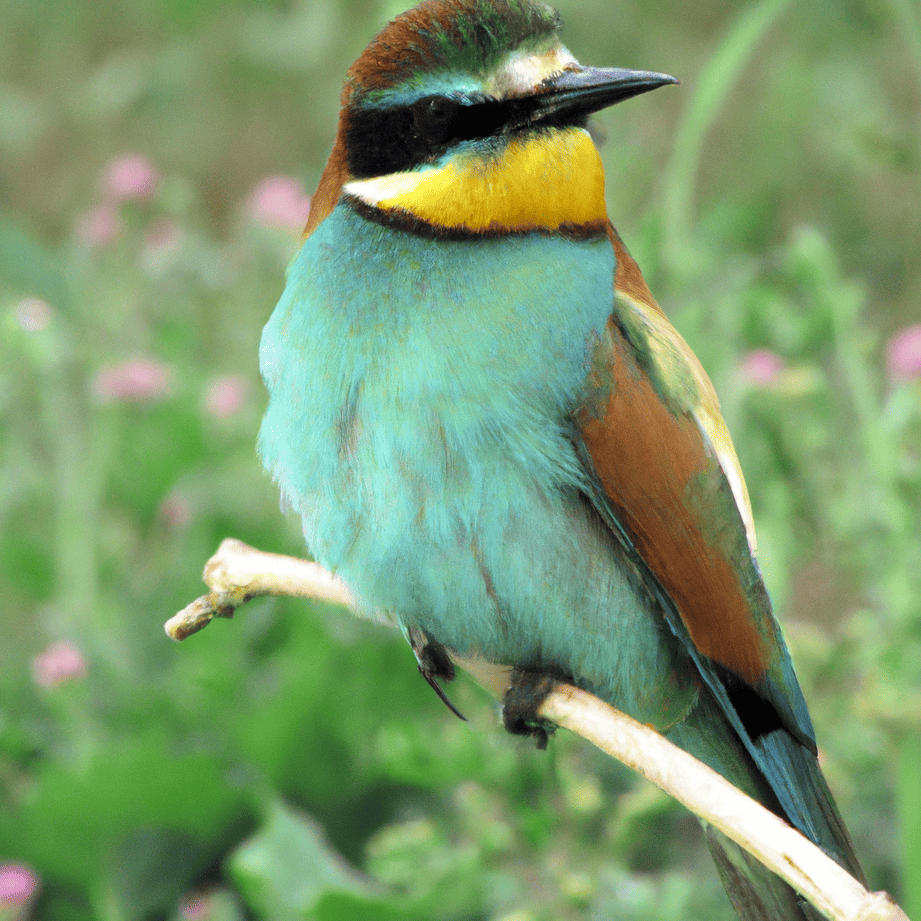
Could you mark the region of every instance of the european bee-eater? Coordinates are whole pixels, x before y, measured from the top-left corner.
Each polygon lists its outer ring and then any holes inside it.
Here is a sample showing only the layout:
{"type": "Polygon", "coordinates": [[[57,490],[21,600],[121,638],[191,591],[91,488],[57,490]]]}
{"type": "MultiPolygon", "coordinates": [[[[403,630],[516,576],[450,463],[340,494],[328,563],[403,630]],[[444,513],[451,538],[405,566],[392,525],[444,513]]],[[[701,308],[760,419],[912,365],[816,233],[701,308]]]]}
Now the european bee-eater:
{"type": "MultiPolygon", "coordinates": [[[[603,164],[585,123],[593,112],[676,80],[658,73],[581,66],[560,42],[557,13],[531,0],[427,0],[384,27],[347,74],[335,144],[316,193],[300,252],[290,267],[286,289],[263,334],[260,365],[271,397],[260,435],[260,453],[301,521],[311,554],[348,584],[365,613],[398,624],[412,645],[424,675],[437,690],[458,663],[506,691],[506,726],[541,736],[519,693],[536,674],[563,677],[658,730],[783,817],[859,878],[861,872],[842,821],[818,765],[813,727],[756,562],[752,515],[743,476],[711,383],[697,359],[661,311],[605,212],[603,164]]],[[[743,918],[788,919],[817,917],[790,889],[712,828],[706,834],[728,893],[743,918]]]]}

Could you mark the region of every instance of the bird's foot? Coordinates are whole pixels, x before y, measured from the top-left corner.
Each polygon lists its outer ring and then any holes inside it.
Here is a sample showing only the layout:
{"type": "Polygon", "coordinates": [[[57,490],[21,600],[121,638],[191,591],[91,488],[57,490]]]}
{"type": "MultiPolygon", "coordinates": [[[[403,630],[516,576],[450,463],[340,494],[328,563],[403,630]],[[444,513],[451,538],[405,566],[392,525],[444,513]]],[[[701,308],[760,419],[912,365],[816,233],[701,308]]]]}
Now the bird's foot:
{"type": "Polygon", "coordinates": [[[555,731],[556,727],[552,722],[539,716],[539,710],[544,701],[560,682],[560,678],[543,671],[515,668],[512,673],[512,681],[504,697],[502,711],[504,725],[507,731],[515,735],[523,735],[532,737],[538,749],[542,750],[546,749],[549,735],[555,731]]]}
{"type": "Polygon", "coordinates": [[[411,628],[408,632],[409,640],[417,661],[419,672],[450,711],[463,721],[467,720],[450,700],[439,682],[455,680],[456,674],[455,668],[444,646],[434,640],[426,633],[416,628],[411,628]]]}

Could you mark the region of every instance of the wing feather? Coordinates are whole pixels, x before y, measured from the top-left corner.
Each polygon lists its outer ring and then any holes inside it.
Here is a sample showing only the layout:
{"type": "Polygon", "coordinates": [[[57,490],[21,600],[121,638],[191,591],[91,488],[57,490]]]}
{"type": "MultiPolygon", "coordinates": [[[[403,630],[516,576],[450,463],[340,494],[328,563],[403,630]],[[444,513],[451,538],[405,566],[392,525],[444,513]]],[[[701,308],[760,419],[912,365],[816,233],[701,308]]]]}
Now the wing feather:
{"type": "Polygon", "coordinates": [[[659,308],[614,230],[609,233],[617,258],[613,313],[593,357],[586,398],[575,418],[578,447],[597,491],[593,499],[616,535],[644,567],[660,595],[667,620],[689,648],[706,682],[733,708],[750,712],[734,715],[755,730],[782,724],[807,747],[815,748],[812,725],[756,561],[752,513],[742,473],[711,382],[699,362],[659,308]]]}

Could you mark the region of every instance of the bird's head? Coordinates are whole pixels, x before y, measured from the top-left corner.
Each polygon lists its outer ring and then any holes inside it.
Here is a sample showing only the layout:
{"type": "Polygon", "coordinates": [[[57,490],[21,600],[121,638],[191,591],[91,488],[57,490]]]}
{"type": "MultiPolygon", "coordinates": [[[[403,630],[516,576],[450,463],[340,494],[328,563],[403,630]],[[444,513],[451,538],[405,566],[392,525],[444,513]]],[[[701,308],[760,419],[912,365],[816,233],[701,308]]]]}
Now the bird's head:
{"type": "Polygon", "coordinates": [[[319,188],[307,233],[327,215],[344,193],[371,218],[434,233],[477,234],[586,228],[606,222],[603,167],[585,125],[592,112],[677,80],[652,72],[582,67],[559,41],[561,22],[555,10],[530,0],[426,0],[393,20],[375,38],[347,74],[336,142],[319,188]]]}

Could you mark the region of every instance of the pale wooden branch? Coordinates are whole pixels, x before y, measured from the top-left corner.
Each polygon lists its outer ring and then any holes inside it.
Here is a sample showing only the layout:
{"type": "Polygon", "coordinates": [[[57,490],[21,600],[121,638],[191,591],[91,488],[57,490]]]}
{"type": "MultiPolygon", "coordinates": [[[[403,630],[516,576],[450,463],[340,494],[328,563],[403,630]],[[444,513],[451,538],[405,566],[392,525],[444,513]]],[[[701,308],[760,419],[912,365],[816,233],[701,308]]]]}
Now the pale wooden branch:
{"type": "Polygon", "coordinates": [[[202,578],[211,590],[207,595],[201,596],[171,618],[164,626],[167,636],[180,642],[207,626],[214,617],[232,617],[237,607],[256,597],[272,595],[311,598],[345,606],[352,606],[354,599],[346,585],[317,564],[297,558],[260,551],[236,539],[228,538],[222,542],[214,556],[206,563],[202,578]]]}
{"type": "MultiPolygon", "coordinates": [[[[740,845],[805,897],[818,911],[833,921],[909,921],[885,892],[870,893],[847,872],[792,827],[733,786],[726,779],[662,736],[584,691],[568,685],[561,685],[545,699],[539,715],[580,735],[611,756],[632,768],[740,845]]],[[[168,621],[164,628],[171,639],[182,640],[206,626],[215,616],[230,617],[236,608],[252,598],[267,595],[286,595],[316,599],[349,607],[355,600],[347,586],[314,562],[259,551],[237,540],[226,539],[206,565],[203,578],[211,590],[168,621]]]]}
{"type": "Polygon", "coordinates": [[[584,691],[563,684],[544,703],[540,715],[579,734],[605,752],[635,770],[740,845],[800,893],[825,916],[836,921],[909,921],[900,908],[883,892],[870,893],[845,870],[790,825],[732,785],[718,773],[649,728],[584,691]]]}

